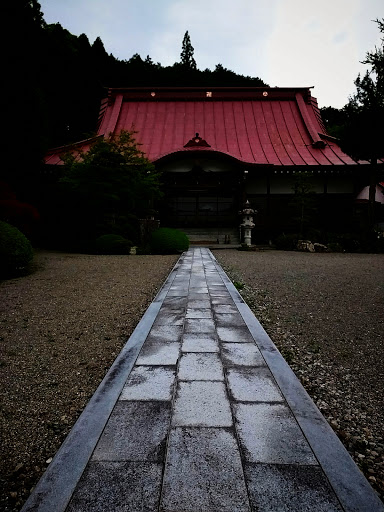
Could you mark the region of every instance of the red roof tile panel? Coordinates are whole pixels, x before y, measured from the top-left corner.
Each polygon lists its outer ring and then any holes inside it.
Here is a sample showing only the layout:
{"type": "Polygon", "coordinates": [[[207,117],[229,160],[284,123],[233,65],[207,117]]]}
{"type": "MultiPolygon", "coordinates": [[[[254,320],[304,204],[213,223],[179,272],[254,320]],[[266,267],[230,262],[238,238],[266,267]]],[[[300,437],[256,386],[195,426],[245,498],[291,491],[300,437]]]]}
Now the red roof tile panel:
{"type": "MultiPolygon", "coordinates": [[[[326,135],[318,107],[308,88],[215,88],[208,91],[203,88],[132,88],[128,89],[111,89],[107,100],[102,102],[98,134],[102,136],[119,133],[123,129],[136,131],[135,138],[148,158],[155,162],[167,155],[190,151],[213,151],[225,154],[247,164],[287,166],[315,166],[354,165],[359,164],[342,152],[336,140],[326,135]],[[186,143],[197,134],[211,146],[185,147],[186,143]]],[[[59,163],[60,158],[51,151],[46,161],[59,163]]]]}

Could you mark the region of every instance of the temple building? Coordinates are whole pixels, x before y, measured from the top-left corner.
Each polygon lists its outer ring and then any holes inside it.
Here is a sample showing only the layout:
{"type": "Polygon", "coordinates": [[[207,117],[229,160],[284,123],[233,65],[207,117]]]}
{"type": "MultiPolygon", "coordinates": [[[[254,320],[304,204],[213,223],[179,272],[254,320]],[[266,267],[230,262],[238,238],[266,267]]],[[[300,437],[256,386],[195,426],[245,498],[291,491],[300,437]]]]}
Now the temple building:
{"type": "MultiPolygon", "coordinates": [[[[232,233],[235,238],[240,223],[239,212],[247,199],[255,211],[253,236],[256,240],[265,241],[282,232],[297,231],[297,189],[304,190],[312,202],[312,207],[307,206],[306,215],[317,215],[313,220],[314,226],[328,230],[348,230],[362,207],[361,193],[369,183],[369,162],[355,161],[341,150],[337,140],[327,134],[316,100],[311,93],[311,88],[261,88],[247,87],[225,88],[170,88],[131,88],[111,89],[101,106],[97,137],[114,135],[123,130],[135,131],[135,137],[145,155],[162,173],[165,197],[161,204],[157,205],[161,225],[180,228],[193,236],[221,241],[232,233]]],[[[57,165],[62,163],[60,156],[64,151],[89,148],[95,138],[68,147],[51,150],[46,156],[46,165],[57,165]]],[[[378,162],[380,168],[384,168],[384,159],[378,162]]],[[[378,192],[380,204],[382,190],[379,186],[378,192]]]]}

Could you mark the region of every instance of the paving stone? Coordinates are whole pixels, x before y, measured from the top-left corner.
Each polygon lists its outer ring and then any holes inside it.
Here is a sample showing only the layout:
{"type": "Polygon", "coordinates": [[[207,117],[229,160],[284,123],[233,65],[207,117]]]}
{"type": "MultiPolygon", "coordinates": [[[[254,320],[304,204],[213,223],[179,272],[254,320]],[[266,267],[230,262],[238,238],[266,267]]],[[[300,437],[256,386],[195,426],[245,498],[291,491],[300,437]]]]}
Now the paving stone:
{"type": "Polygon", "coordinates": [[[187,333],[211,333],[215,332],[215,325],[212,319],[186,319],[185,322],[184,331],[187,333]]]}
{"type": "Polygon", "coordinates": [[[240,366],[265,366],[265,361],[256,345],[252,343],[222,343],[222,355],[223,365],[227,367],[240,366]]]}
{"type": "Polygon", "coordinates": [[[253,342],[254,344],[254,340],[249,331],[247,327],[217,327],[217,333],[220,341],[225,342],[232,342],[236,343],[253,342]]]}
{"type": "Polygon", "coordinates": [[[143,462],[90,462],[87,467],[75,491],[71,501],[66,510],[68,512],[104,512],[108,511],[119,512],[137,511],[144,512],[157,512],[160,496],[163,464],[143,462]]]}
{"type": "Polygon", "coordinates": [[[172,422],[174,426],[207,426],[228,427],[232,425],[232,417],[229,402],[224,383],[220,382],[215,382],[193,381],[191,382],[179,382],[175,403],[172,422]]]}
{"type": "Polygon", "coordinates": [[[219,352],[219,346],[215,334],[211,334],[207,333],[198,334],[188,333],[183,336],[182,348],[182,352],[219,352]]]}
{"type": "Polygon", "coordinates": [[[147,342],[168,342],[175,341],[173,342],[181,341],[181,338],[183,330],[183,326],[177,326],[168,325],[170,326],[160,325],[158,326],[153,326],[147,338],[147,342]]]}
{"type": "Polygon", "coordinates": [[[170,402],[149,402],[119,401],[111,415],[91,459],[101,461],[145,461],[160,462],[164,461],[165,448],[170,418],[171,409],[170,402]]]}
{"type": "Polygon", "coordinates": [[[232,433],[224,429],[210,428],[177,428],[171,431],[167,460],[164,477],[162,499],[160,510],[166,512],[250,512],[249,502],[242,469],[240,457],[236,441],[232,433]]]}
{"type": "Polygon", "coordinates": [[[242,317],[239,313],[215,313],[215,318],[216,324],[218,327],[227,326],[239,327],[244,326],[245,329],[246,325],[242,317]]]}
{"type": "Polygon", "coordinates": [[[214,304],[212,307],[215,313],[219,314],[222,313],[238,313],[238,308],[233,304],[214,304]]]}
{"type": "Polygon", "coordinates": [[[228,304],[232,305],[235,303],[230,295],[228,296],[222,296],[218,297],[218,296],[211,297],[212,306],[213,305],[228,304]]]}
{"type": "Polygon", "coordinates": [[[175,369],[171,367],[147,366],[135,366],[131,372],[124,387],[120,396],[120,400],[163,400],[167,401],[172,399],[173,386],[175,378],[175,369]]]}
{"type": "Polygon", "coordinates": [[[186,314],[185,318],[190,318],[194,319],[199,318],[205,318],[212,319],[212,314],[211,309],[205,308],[187,308],[186,314]]]}
{"type": "Polygon", "coordinates": [[[245,472],[250,499],[253,509],[265,512],[339,512],[343,510],[340,506],[336,497],[321,469],[313,466],[279,465],[251,464],[245,464],[245,472]]]}
{"type": "Polygon", "coordinates": [[[157,318],[164,313],[166,314],[185,315],[186,309],[186,307],[179,307],[176,305],[170,306],[172,305],[164,306],[164,305],[160,308],[159,313],[157,318]]]}
{"type": "Polygon", "coordinates": [[[191,285],[189,289],[189,294],[195,294],[193,293],[199,294],[203,294],[201,293],[208,294],[208,290],[207,286],[202,286],[194,287],[191,285]]]}
{"type": "Polygon", "coordinates": [[[191,353],[182,355],[179,365],[178,376],[179,380],[191,381],[195,380],[204,381],[217,381],[224,380],[222,364],[218,355],[213,353],[191,353]]]}
{"type": "Polygon", "coordinates": [[[308,444],[288,407],[283,404],[248,403],[248,404],[233,404],[236,421],[236,428],[244,457],[247,462],[260,462],[272,464],[305,464],[316,465],[317,462],[308,444]]]}
{"type": "Polygon", "coordinates": [[[155,327],[162,325],[183,325],[185,316],[185,310],[184,310],[180,313],[175,313],[174,311],[170,311],[160,310],[158,315],[153,325],[155,327]]]}
{"type": "Polygon", "coordinates": [[[168,291],[167,296],[168,297],[185,297],[188,295],[188,291],[185,287],[184,289],[170,290],[168,291]]]}
{"type": "Polygon", "coordinates": [[[227,376],[229,389],[235,401],[254,402],[282,402],[284,399],[268,368],[259,367],[255,368],[247,368],[246,367],[233,369],[233,368],[227,370],[227,376]]]}
{"type": "Polygon", "coordinates": [[[189,300],[209,300],[210,297],[207,290],[207,292],[205,293],[199,293],[189,292],[188,297],[189,300]]]}
{"type": "Polygon", "coordinates": [[[213,297],[218,298],[231,298],[231,296],[227,290],[226,288],[224,289],[216,289],[210,290],[210,294],[213,299],[213,297]]]}
{"type": "Polygon", "coordinates": [[[185,307],[187,303],[187,297],[168,297],[168,296],[164,299],[163,303],[163,307],[166,307],[170,309],[178,309],[182,307],[185,307]]]}
{"type": "Polygon", "coordinates": [[[151,342],[153,343],[147,341],[144,345],[142,349],[136,362],[136,365],[176,365],[178,360],[181,344],[180,342],[160,343],[162,342],[151,342]]]}
{"type": "Polygon", "coordinates": [[[211,307],[211,303],[210,300],[204,299],[205,300],[197,299],[189,299],[187,304],[187,308],[202,308],[202,309],[211,307]]]}

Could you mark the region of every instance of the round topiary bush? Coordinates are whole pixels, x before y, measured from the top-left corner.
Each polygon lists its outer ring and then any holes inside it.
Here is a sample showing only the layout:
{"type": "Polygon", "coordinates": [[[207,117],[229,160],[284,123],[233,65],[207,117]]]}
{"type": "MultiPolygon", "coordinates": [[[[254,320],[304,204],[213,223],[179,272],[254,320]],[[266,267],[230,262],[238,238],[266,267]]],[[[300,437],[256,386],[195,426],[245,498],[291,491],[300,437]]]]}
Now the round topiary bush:
{"type": "Polygon", "coordinates": [[[25,269],[32,259],[33,257],[33,251],[31,243],[19,229],[3,221],[0,221],[0,274],[5,275],[25,269]]]}
{"type": "Polygon", "coordinates": [[[155,254],[171,254],[180,253],[186,251],[189,247],[189,240],[186,234],[176,229],[166,228],[160,228],[152,232],[150,242],[151,252],[155,254]]]}
{"type": "Polygon", "coordinates": [[[114,234],[107,234],[99,237],[94,241],[93,246],[94,252],[98,254],[129,254],[132,246],[132,242],[120,235],[114,234]]]}

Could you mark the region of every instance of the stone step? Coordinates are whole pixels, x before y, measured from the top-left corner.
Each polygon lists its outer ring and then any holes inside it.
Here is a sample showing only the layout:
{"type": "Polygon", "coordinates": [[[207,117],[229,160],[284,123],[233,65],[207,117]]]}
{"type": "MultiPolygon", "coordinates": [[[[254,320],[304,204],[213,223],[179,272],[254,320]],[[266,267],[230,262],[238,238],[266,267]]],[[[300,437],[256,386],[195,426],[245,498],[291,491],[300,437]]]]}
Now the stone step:
{"type": "Polygon", "coordinates": [[[219,228],[221,229],[213,228],[178,228],[182,231],[187,235],[189,239],[191,244],[198,243],[213,243],[226,244],[240,244],[239,233],[238,229],[228,228],[219,228]]]}

